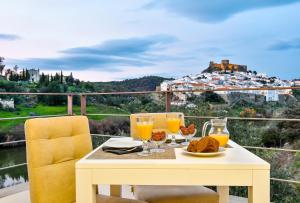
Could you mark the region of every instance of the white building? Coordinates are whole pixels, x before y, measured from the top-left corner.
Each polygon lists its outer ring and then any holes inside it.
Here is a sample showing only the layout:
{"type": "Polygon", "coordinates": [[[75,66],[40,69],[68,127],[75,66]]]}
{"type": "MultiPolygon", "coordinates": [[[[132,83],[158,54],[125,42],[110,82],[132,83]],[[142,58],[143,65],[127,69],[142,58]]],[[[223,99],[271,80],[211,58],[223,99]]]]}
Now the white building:
{"type": "Polygon", "coordinates": [[[266,94],[265,97],[266,95],[266,100],[267,102],[274,101],[278,101],[279,99],[279,95],[277,90],[266,90],[266,94]]]}
{"type": "Polygon", "coordinates": [[[40,78],[40,72],[39,74],[40,70],[39,69],[35,70],[37,69],[29,69],[28,72],[30,76],[29,81],[31,82],[35,82],[35,83],[39,82],[40,78]]]}
{"type": "MultiPolygon", "coordinates": [[[[259,73],[256,74],[240,72],[236,72],[228,74],[224,74],[223,72],[213,72],[211,73],[205,73],[186,76],[182,77],[172,81],[166,81],[161,84],[161,90],[166,91],[168,87],[173,91],[189,91],[222,89],[221,91],[216,91],[216,93],[222,96],[226,96],[232,92],[236,92],[252,94],[261,95],[265,96],[267,102],[274,101],[279,101],[279,95],[292,95],[291,89],[273,90],[265,90],[265,88],[282,87],[289,87],[293,85],[300,85],[299,79],[292,82],[287,80],[281,80],[275,77],[269,77],[265,74],[259,73]],[[244,88],[258,88],[255,90],[238,90],[244,88]]],[[[175,95],[177,96],[177,102],[180,102],[180,104],[186,103],[188,93],[181,92],[177,92],[175,95]]],[[[203,92],[193,92],[194,95],[199,95],[203,92]]]]}

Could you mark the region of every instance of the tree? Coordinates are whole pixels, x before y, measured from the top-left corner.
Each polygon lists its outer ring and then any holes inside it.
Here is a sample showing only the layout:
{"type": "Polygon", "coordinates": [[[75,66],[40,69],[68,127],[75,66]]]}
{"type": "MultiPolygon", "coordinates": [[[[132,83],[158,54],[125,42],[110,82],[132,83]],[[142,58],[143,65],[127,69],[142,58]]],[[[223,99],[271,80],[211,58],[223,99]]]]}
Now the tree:
{"type": "MultiPolygon", "coordinates": [[[[300,126],[298,122],[285,121],[281,121],[283,122],[278,123],[278,130],[279,128],[281,132],[280,134],[286,138],[287,142],[292,143],[295,141],[297,141],[299,139],[300,131],[300,126]]],[[[300,118],[300,106],[299,102],[296,106],[286,109],[283,114],[285,118],[298,119],[300,118]]]]}
{"type": "Polygon", "coordinates": [[[69,85],[73,85],[74,81],[74,77],[73,79],[72,71],[69,76],[66,77],[66,83],[69,85]]]}
{"type": "Polygon", "coordinates": [[[26,78],[25,73],[26,75],[24,68],[23,69],[21,75],[21,80],[24,81],[25,81],[25,76],[26,78]]]}
{"type": "Polygon", "coordinates": [[[39,85],[44,85],[46,82],[46,75],[45,77],[44,73],[42,73],[39,81],[39,85]]]}
{"type": "Polygon", "coordinates": [[[214,92],[210,91],[205,91],[207,92],[202,93],[202,96],[204,96],[204,100],[205,102],[218,103],[225,103],[224,99],[221,96],[214,92]]]}
{"type": "Polygon", "coordinates": [[[299,89],[295,89],[291,92],[293,92],[293,94],[298,101],[300,101],[300,90],[299,89]]]}
{"type": "Polygon", "coordinates": [[[60,82],[60,76],[57,72],[53,78],[53,81],[57,81],[60,82]]]}
{"type": "Polygon", "coordinates": [[[12,70],[10,69],[6,69],[5,74],[6,78],[8,76],[9,78],[12,73],[12,70]]]}
{"type": "MultiPolygon", "coordinates": [[[[280,121],[276,126],[269,129],[264,133],[263,132],[262,141],[265,146],[272,147],[282,147],[286,143],[292,144],[297,142],[297,140],[299,140],[300,131],[300,127],[299,122],[287,121],[280,121]]],[[[296,104],[298,105],[289,108],[285,110],[282,116],[283,117],[285,118],[298,119],[300,118],[300,104],[296,104]]]]}
{"type": "Polygon", "coordinates": [[[19,67],[16,65],[13,67],[13,70],[17,73],[19,67]]]}
{"type": "MultiPolygon", "coordinates": [[[[54,95],[44,96],[44,95],[39,97],[39,100],[47,104],[48,105],[52,106],[57,105],[61,105],[66,103],[66,96],[54,95]]],[[[52,81],[47,87],[41,88],[40,92],[55,93],[61,93],[65,92],[63,84],[62,86],[59,81],[52,81]]]]}
{"type": "Polygon", "coordinates": [[[5,61],[4,57],[0,57],[0,75],[2,75],[5,65],[3,63],[4,59],[5,61]]]}
{"type": "Polygon", "coordinates": [[[25,79],[23,80],[28,81],[30,80],[30,74],[28,70],[27,69],[26,67],[25,74],[25,79]]]}
{"type": "Polygon", "coordinates": [[[63,84],[63,73],[61,69],[60,78],[60,83],[63,84]]]}

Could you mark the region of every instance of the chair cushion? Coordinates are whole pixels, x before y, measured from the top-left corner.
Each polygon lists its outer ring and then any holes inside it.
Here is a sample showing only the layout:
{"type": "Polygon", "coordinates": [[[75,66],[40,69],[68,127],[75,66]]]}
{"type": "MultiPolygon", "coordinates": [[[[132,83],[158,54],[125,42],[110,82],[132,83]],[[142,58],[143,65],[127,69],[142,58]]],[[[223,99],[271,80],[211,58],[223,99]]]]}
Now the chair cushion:
{"type": "Polygon", "coordinates": [[[99,203],[146,203],[146,202],[138,200],[131,199],[127,199],[123,198],[115,197],[103,195],[97,195],[97,197],[96,202],[99,203]]]}
{"type": "Polygon", "coordinates": [[[145,201],[149,203],[205,203],[219,203],[219,195],[214,191],[208,188],[201,186],[134,186],[134,194],[137,199],[145,201]]]}

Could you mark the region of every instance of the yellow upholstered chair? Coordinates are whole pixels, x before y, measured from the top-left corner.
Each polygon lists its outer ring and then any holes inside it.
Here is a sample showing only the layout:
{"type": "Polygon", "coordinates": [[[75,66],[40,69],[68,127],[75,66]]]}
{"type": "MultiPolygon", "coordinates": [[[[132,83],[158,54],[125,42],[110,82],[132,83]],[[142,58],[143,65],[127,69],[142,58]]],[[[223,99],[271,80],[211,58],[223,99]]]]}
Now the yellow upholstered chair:
{"type": "MultiPolygon", "coordinates": [[[[31,203],[74,203],[76,198],[75,189],[75,162],[81,158],[92,150],[92,145],[88,121],[87,117],[81,116],[65,116],[67,117],[43,118],[39,118],[27,120],[25,124],[26,146],[30,191],[31,203]]],[[[142,202],[133,200],[98,195],[97,202],[114,203],[121,203],[142,202]]]]}
{"type": "MultiPolygon", "coordinates": [[[[214,191],[210,189],[203,186],[133,186],[134,190],[134,194],[137,199],[145,201],[151,203],[182,203],[180,202],[189,203],[219,203],[219,195],[214,191]]],[[[153,116],[154,124],[153,129],[167,129],[166,114],[168,113],[139,113],[137,114],[131,114],[130,119],[130,133],[133,138],[138,138],[137,135],[138,129],[137,131],[136,117],[142,115],[149,115],[153,116]]],[[[177,114],[182,114],[182,118],[181,125],[185,125],[184,116],[182,112],[177,114]]]]}

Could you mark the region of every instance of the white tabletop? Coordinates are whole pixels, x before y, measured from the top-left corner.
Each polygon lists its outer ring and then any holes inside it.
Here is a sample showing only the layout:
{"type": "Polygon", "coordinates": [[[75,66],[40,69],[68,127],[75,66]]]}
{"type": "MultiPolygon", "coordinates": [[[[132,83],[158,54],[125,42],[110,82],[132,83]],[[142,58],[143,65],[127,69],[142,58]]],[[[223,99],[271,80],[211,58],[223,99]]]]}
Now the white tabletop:
{"type": "MultiPolygon", "coordinates": [[[[181,148],[175,148],[176,159],[137,159],[139,160],[131,159],[122,159],[122,155],[119,159],[87,159],[88,155],[89,156],[101,147],[102,145],[98,147],[90,153],[76,163],[76,168],[91,168],[95,169],[100,168],[128,168],[126,169],[135,168],[159,169],[174,168],[183,168],[214,169],[229,169],[244,170],[251,169],[249,170],[258,169],[270,169],[270,164],[265,161],[259,157],[250,152],[236,143],[230,140],[228,144],[232,147],[231,148],[227,148],[224,154],[214,157],[195,157],[190,155],[184,154],[181,148]]],[[[112,138],[106,142],[109,142],[110,140],[121,139],[133,139],[131,138],[112,138]]]]}

